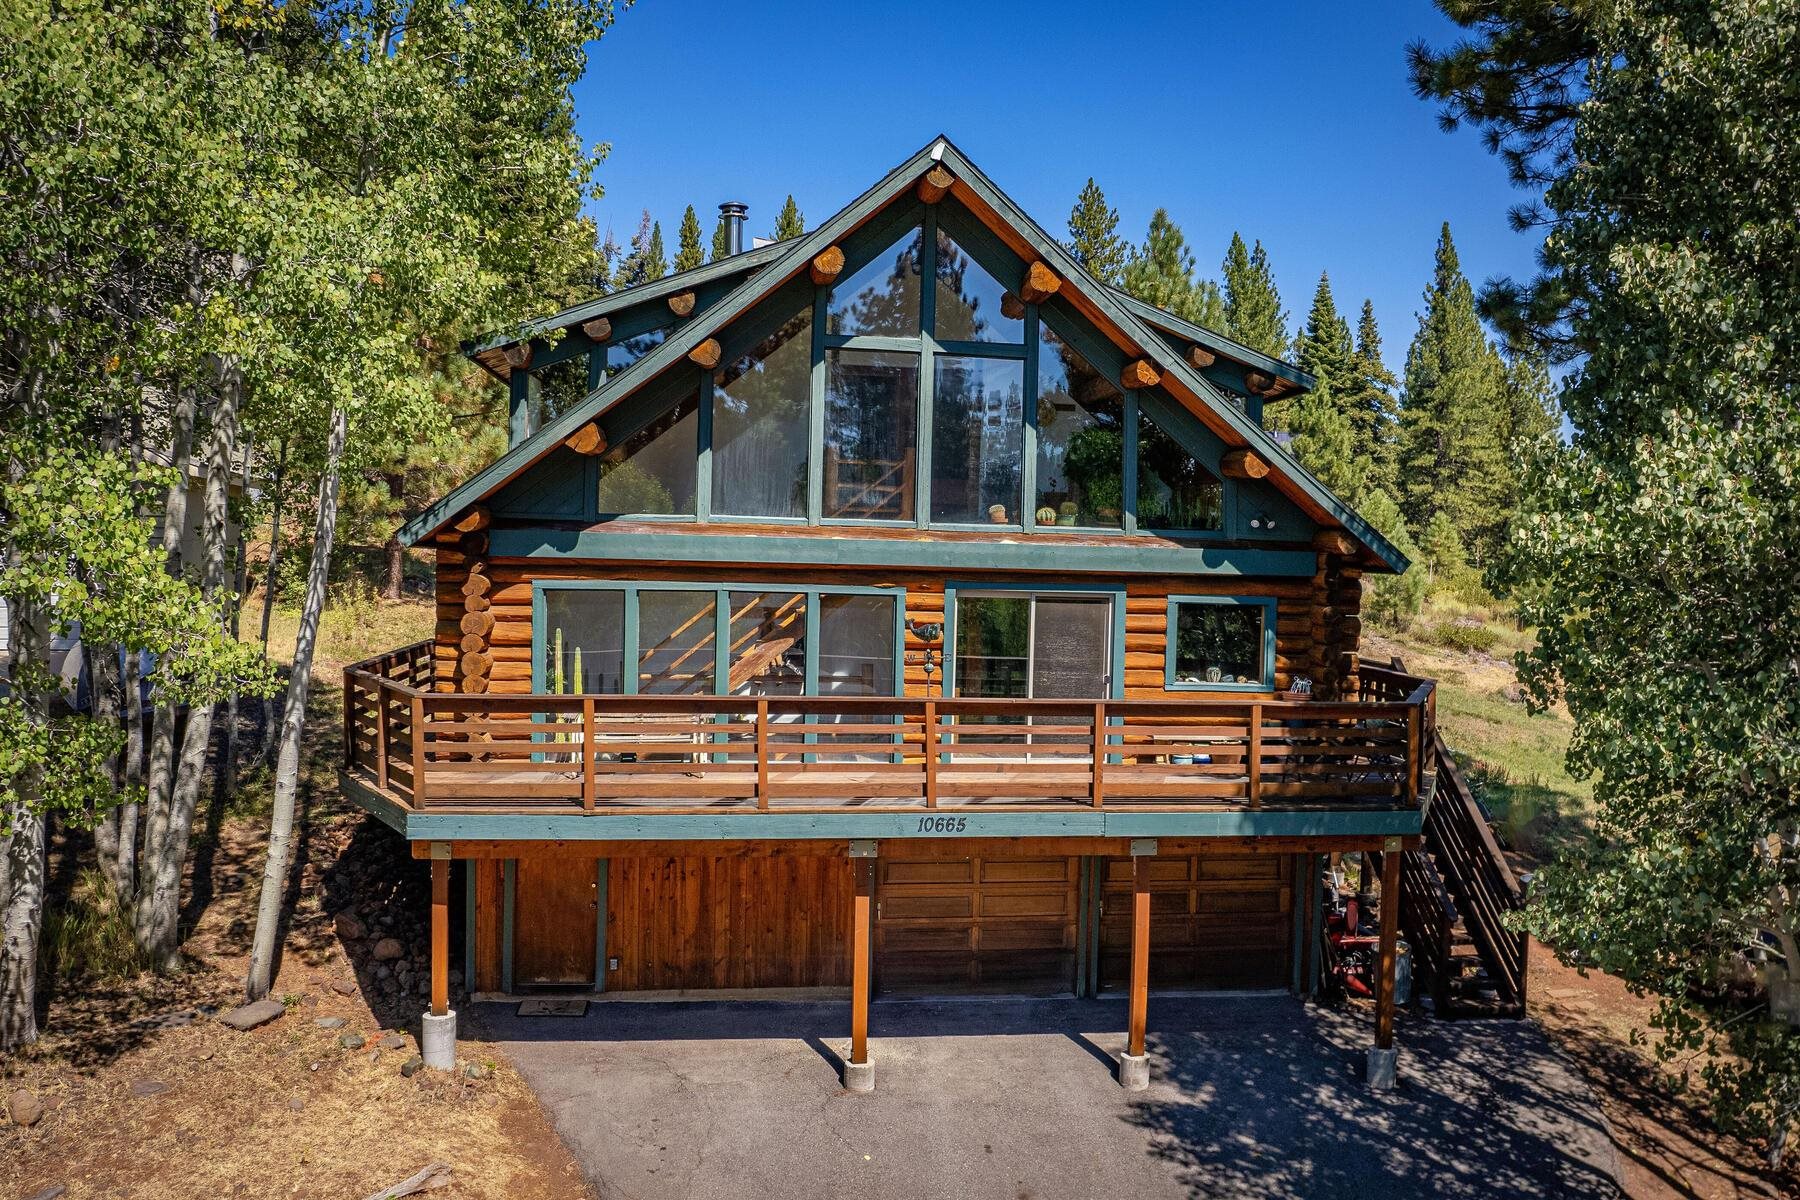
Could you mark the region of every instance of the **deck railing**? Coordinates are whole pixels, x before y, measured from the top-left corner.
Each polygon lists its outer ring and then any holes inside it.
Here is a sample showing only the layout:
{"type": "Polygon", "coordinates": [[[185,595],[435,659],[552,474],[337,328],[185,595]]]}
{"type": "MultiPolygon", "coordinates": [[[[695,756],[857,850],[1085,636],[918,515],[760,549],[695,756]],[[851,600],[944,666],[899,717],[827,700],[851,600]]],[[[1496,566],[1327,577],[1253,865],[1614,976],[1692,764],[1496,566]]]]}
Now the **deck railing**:
{"type": "Polygon", "coordinates": [[[925,811],[973,806],[1028,809],[1129,806],[1135,809],[1409,807],[1417,804],[1430,687],[1398,701],[1339,703],[1217,696],[1142,700],[653,695],[514,695],[442,693],[427,690],[432,646],[428,641],[346,669],[345,764],[350,771],[412,809],[686,812],[696,808],[804,811],[925,811]]]}

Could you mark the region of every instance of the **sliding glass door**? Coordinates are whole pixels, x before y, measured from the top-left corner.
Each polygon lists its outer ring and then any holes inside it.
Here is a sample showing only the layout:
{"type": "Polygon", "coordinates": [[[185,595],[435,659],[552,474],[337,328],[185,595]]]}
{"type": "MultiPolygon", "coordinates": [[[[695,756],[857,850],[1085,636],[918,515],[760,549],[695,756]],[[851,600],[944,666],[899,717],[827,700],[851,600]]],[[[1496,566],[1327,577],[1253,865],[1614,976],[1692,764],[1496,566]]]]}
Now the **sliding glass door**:
{"type": "MultiPolygon", "coordinates": [[[[1098,699],[1112,695],[1112,640],[1114,596],[1057,592],[957,592],[955,605],[954,696],[977,699],[1098,699]]],[[[997,716],[983,719],[990,723],[1011,723],[1008,718],[997,716]]],[[[1059,717],[1055,724],[1079,723],[1059,717]]]]}

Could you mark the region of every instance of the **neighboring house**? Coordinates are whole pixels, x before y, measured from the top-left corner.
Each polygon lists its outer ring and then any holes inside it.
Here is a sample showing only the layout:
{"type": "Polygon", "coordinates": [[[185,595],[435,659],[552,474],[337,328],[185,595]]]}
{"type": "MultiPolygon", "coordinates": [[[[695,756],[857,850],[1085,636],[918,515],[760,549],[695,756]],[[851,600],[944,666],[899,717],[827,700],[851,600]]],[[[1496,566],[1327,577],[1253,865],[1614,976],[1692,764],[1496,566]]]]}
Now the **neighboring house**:
{"type": "MultiPolygon", "coordinates": [[[[505,455],[407,526],[402,539],[437,553],[437,636],[348,671],[345,787],[433,861],[434,974],[428,1042],[446,1054],[450,865],[463,863],[467,977],[472,993],[841,987],[851,998],[849,1084],[871,1084],[866,1017],[870,994],[1128,994],[1127,1082],[1140,1076],[1149,988],[1314,989],[1320,976],[1323,858],[1344,851],[1376,856],[1397,899],[1403,851],[1410,886],[1445,891],[1420,843],[1436,764],[1431,684],[1359,660],[1361,576],[1408,566],[1377,532],[1297,465],[1260,426],[1262,400],[1310,387],[1307,375],[1098,284],[950,143],[938,139],[813,232],[591,302],[469,351],[511,387],[513,445],[505,455]]],[[[1376,1030],[1375,1078],[1391,1065],[1391,988],[1376,1030]]],[[[1382,964],[1392,978],[1399,903],[1383,905],[1382,964]]],[[[1421,938],[1452,928],[1435,909],[1418,915],[1421,938]]]]}

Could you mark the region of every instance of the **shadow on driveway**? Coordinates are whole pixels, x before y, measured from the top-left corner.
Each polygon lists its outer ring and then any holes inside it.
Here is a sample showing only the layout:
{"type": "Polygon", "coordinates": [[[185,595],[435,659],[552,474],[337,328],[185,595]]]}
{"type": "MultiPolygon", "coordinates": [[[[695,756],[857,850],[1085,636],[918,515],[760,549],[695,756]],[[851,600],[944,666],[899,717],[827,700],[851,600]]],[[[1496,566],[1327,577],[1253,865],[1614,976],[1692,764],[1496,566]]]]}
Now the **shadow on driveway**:
{"type": "Polygon", "coordinates": [[[871,1050],[878,1085],[873,1096],[848,1096],[837,1082],[848,1008],[841,1003],[691,1002],[593,1004],[584,1018],[518,1018],[512,1005],[479,1005],[473,1035],[501,1043],[537,1091],[595,1187],[607,1198],[797,1196],[1074,1198],[1079,1197],[1597,1197],[1617,1195],[1614,1149],[1586,1086],[1529,1022],[1405,1023],[1400,1031],[1402,1085],[1394,1094],[1373,1094],[1362,1084],[1362,1053],[1371,1033],[1365,1015],[1306,1006],[1287,996],[1152,998],[1150,1091],[1127,1095],[1113,1081],[1112,1057],[1122,1045],[1123,1002],[988,1000],[878,1002],[871,1011],[871,1050]]]}

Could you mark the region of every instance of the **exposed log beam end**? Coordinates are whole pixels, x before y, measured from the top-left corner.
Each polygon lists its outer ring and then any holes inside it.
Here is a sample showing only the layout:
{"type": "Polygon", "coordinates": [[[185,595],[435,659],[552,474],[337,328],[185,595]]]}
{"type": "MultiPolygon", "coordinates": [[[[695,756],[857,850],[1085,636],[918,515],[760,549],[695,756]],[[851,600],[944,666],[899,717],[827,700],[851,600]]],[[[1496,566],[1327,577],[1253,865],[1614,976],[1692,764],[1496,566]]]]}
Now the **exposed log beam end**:
{"type": "Polygon", "coordinates": [[[1264,372],[1249,370],[1244,373],[1244,384],[1247,390],[1256,395],[1265,397],[1275,391],[1277,382],[1274,376],[1264,372]]]}
{"type": "Polygon", "coordinates": [[[845,261],[843,251],[838,246],[831,246],[813,258],[810,265],[810,276],[814,284],[822,286],[832,283],[842,271],[845,261]]]}
{"type": "Polygon", "coordinates": [[[491,581],[486,575],[472,572],[466,577],[461,586],[460,591],[465,598],[487,595],[491,588],[491,581]]]}
{"type": "Polygon", "coordinates": [[[489,547],[489,537],[486,529],[462,535],[458,547],[461,553],[470,558],[479,558],[486,555],[489,547]]]}
{"type": "Polygon", "coordinates": [[[688,356],[691,361],[706,370],[711,370],[717,367],[722,357],[722,348],[717,339],[708,338],[693,349],[688,356]]]}
{"type": "Polygon", "coordinates": [[[667,304],[672,313],[679,317],[690,317],[694,311],[696,304],[696,292],[689,290],[669,296],[667,300],[667,304]]]}
{"type": "Polygon", "coordinates": [[[516,370],[521,369],[528,369],[533,359],[533,347],[531,341],[523,341],[505,347],[502,352],[505,361],[509,367],[516,370]]]}
{"type": "Polygon", "coordinates": [[[1036,304],[1041,303],[1057,292],[1061,285],[1061,280],[1044,262],[1038,261],[1032,263],[1027,269],[1019,290],[1020,297],[1026,304],[1036,304]]]}
{"type": "Polygon", "coordinates": [[[463,635],[459,642],[459,650],[462,655],[478,653],[485,653],[487,649],[487,640],[479,635],[463,635]]]}
{"type": "Polygon", "coordinates": [[[1205,369],[1214,365],[1217,360],[1215,353],[1197,344],[1189,346],[1186,356],[1186,361],[1197,370],[1205,369]]]}
{"type": "Polygon", "coordinates": [[[592,341],[596,343],[603,343],[608,341],[612,334],[612,324],[609,318],[601,317],[589,321],[583,322],[581,328],[584,334],[592,341]]]}
{"type": "Polygon", "coordinates": [[[1267,476],[1270,470],[1270,464],[1249,448],[1228,451],[1221,459],[1221,472],[1227,477],[1241,479],[1261,479],[1267,476]]]}
{"type": "Polygon", "coordinates": [[[608,444],[604,434],[597,422],[589,422],[565,439],[564,444],[567,448],[579,454],[592,456],[602,453],[607,449],[608,444]]]}
{"type": "Polygon", "coordinates": [[[488,528],[491,521],[490,511],[484,505],[474,505],[452,526],[459,534],[470,534],[488,528]]]}
{"type": "Polygon", "coordinates": [[[1154,365],[1147,358],[1130,361],[1124,368],[1121,375],[1121,385],[1127,389],[1139,389],[1153,387],[1160,383],[1161,376],[1154,365]]]}
{"type": "Polygon", "coordinates": [[[464,653],[460,656],[459,668],[464,676],[488,676],[492,668],[494,660],[490,654],[478,651],[473,653],[464,653]]]}
{"type": "Polygon", "coordinates": [[[1003,293],[1000,304],[1000,310],[1003,317],[1010,320],[1022,320],[1025,314],[1025,302],[1016,294],[1010,291],[1003,293]]]}
{"type": "Polygon", "coordinates": [[[1356,544],[1346,532],[1336,529],[1320,529],[1312,539],[1313,549],[1341,556],[1348,556],[1356,553],[1356,544]]]}
{"type": "Polygon", "coordinates": [[[953,174],[940,163],[935,165],[920,178],[916,191],[918,198],[926,204],[936,204],[949,192],[955,181],[953,174]]]}
{"type": "Polygon", "coordinates": [[[462,679],[460,683],[460,690],[465,694],[485,694],[489,689],[489,680],[484,676],[470,676],[462,679]]]}
{"type": "Polygon", "coordinates": [[[494,629],[495,619],[491,611],[484,612],[466,612],[460,620],[459,627],[464,635],[487,637],[494,629]]]}

